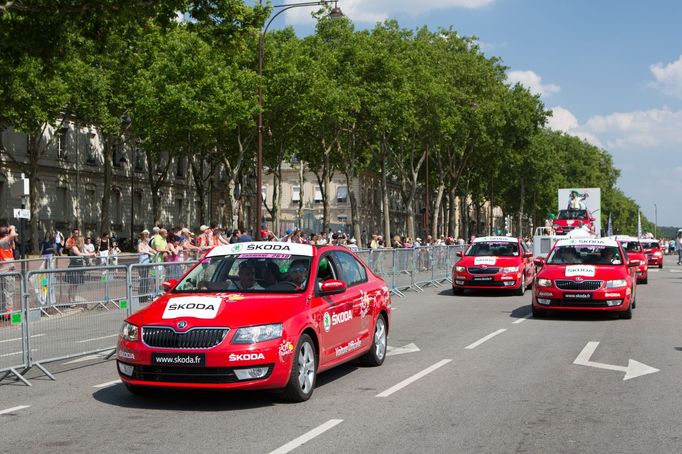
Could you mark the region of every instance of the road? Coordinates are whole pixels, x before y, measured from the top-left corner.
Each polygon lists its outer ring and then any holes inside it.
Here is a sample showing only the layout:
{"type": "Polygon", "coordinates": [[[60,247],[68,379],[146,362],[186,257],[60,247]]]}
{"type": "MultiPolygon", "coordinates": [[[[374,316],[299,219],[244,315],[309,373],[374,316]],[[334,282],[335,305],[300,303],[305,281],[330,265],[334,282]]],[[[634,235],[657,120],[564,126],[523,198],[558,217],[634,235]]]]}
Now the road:
{"type": "Polygon", "coordinates": [[[522,297],[486,293],[454,297],[448,287],[429,287],[393,300],[395,309],[389,342],[392,347],[418,346],[389,357],[381,368],[346,365],[320,375],[313,399],[303,404],[288,404],[272,393],[168,392],[143,399],[129,394],[117,380],[114,361],[97,358],[70,364],[52,364],[57,381],[36,377],[32,387],[6,381],[0,384],[0,418],[3,452],[284,452],[317,453],[321,452],[586,453],[658,453],[682,451],[682,390],[678,383],[682,372],[682,299],[682,270],[667,256],[665,269],[652,271],[648,285],[639,286],[638,305],[632,320],[565,314],[542,319],[530,318],[530,293],[522,297]],[[659,371],[624,380],[628,360],[636,360],[659,371]],[[589,365],[573,364],[582,355],[589,365]]]}

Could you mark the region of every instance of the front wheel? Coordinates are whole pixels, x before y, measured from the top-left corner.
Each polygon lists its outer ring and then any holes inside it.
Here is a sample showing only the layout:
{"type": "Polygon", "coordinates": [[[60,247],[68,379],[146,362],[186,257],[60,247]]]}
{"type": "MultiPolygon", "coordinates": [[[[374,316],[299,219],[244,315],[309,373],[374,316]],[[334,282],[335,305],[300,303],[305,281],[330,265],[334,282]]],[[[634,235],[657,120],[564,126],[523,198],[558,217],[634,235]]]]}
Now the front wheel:
{"type": "Polygon", "coordinates": [[[526,272],[522,273],[522,278],[520,286],[515,292],[515,294],[519,296],[523,296],[525,293],[527,285],[526,284],[526,280],[525,273],[526,272]]]}
{"type": "Polygon", "coordinates": [[[387,329],[386,322],[383,315],[379,315],[376,321],[372,345],[370,349],[361,359],[361,363],[365,365],[374,367],[382,365],[386,357],[387,343],[387,329]]]}
{"type": "Polygon", "coordinates": [[[661,269],[663,268],[663,264],[662,263],[658,265],[658,268],[661,269]]]}
{"type": "Polygon", "coordinates": [[[296,353],[292,360],[293,362],[289,381],[284,390],[284,397],[288,400],[294,402],[302,402],[308,400],[311,396],[315,386],[317,368],[315,347],[309,335],[303,334],[298,342],[296,353]]]}
{"type": "Polygon", "coordinates": [[[629,306],[627,310],[619,313],[619,317],[622,319],[632,319],[632,306],[629,306]]]}

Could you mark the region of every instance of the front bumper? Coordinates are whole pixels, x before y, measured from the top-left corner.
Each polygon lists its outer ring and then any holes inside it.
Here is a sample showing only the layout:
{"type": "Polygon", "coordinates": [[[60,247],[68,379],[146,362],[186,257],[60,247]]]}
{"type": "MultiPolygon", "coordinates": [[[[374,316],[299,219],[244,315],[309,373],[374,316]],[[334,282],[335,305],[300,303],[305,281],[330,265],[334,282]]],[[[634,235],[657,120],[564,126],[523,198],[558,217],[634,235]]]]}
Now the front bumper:
{"type": "Polygon", "coordinates": [[[649,255],[651,256],[647,256],[647,259],[648,265],[658,266],[662,264],[663,262],[663,256],[649,255]]]}
{"type": "Polygon", "coordinates": [[[453,288],[460,289],[487,289],[510,290],[519,289],[522,281],[520,272],[514,273],[499,273],[492,275],[473,275],[467,272],[455,272],[452,276],[452,282],[453,288]]]}
{"type": "Polygon", "coordinates": [[[637,268],[636,274],[638,283],[647,279],[648,277],[648,265],[644,265],[637,268]]]}
{"type": "Polygon", "coordinates": [[[171,349],[151,348],[140,342],[131,342],[119,338],[117,349],[117,371],[122,381],[130,385],[173,388],[255,389],[276,389],[285,387],[289,379],[295,346],[292,342],[281,339],[260,343],[257,347],[250,345],[222,344],[210,349],[171,349]],[[267,367],[267,372],[260,378],[255,379],[251,378],[240,379],[245,374],[236,372],[248,369],[263,369],[267,367]],[[153,360],[153,356],[161,355],[168,360],[163,364],[153,360]],[[194,358],[201,358],[200,365],[193,365],[194,358]]]}
{"type": "Polygon", "coordinates": [[[594,311],[619,312],[629,309],[630,304],[630,299],[631,293],[630,288],[610,289],[602,289],[594,291],[569,291],[552,288],[537,288],[533,290],[532,307],[545,311],[547,310],[594,311]]]}

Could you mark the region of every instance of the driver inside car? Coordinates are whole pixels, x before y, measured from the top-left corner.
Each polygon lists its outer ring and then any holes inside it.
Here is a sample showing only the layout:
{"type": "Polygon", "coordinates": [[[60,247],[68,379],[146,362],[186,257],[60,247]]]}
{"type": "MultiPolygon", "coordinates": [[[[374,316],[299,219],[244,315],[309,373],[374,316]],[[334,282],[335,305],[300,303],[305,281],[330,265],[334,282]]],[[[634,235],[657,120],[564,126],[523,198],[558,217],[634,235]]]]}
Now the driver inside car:
{"type": "Polygon", "coordinates": [[[239,279],[237,282],[231,281],[228,290],[264,290],[256,281],[256,273],[255,262],[248,260],[240,262],[238,274],[239,279]]]}
{"type": "Polygon", "coordinates": [[[291,264],[287,276],[287,281],[295,285],[297,289],[305,288],[307,282],[308,274],[308,260],[294,260],[291,264]]]}

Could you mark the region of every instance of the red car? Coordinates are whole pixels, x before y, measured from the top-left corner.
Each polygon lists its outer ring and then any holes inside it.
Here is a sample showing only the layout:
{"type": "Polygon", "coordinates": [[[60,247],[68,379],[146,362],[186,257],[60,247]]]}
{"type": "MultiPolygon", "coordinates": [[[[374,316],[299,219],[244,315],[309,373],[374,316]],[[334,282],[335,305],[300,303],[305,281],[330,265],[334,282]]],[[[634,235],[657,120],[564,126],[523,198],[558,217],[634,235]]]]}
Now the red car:
{"type": "Polygon", "coordinates": [[[490,289],[513,290],[519,295],[523,295],[527,287],[532,285],[535,275],[535,268],[532,261],[532,253],[523,242],[517,238],[492,236],[476,238],[464,253],[460,251],[456,254],[462,258],[453,266],[452,272],[453,294],[462,294],[465,289],[490,289]]]}
{"type": "Polygon", "coordinates": [[[648,266],[658,266],[658,269],[663,268],[663,251],[660,245],[659,240],[655,239],[641,239],[640,242],[643,248],[648,261],[648,266]]]}
{"type": "Polygon", "coordinates": [[[610,237],[618,241],[625,252],[629,259],[634,259],[639,260],[640,264],[635,271],[637,279],[637,283],[644,284],[648,284],[648,260],[639,239],[635,237],[620,235],[610,237]]]}
{"type": "Polygon", "coordinates": [[[557,235],[564,235],[579,226],[579,222],[589,227],[591,231],[594,231],[594,225],[595,219],[588,210],[582,209],[569,209],[565,210],[560,210],[556,218],[553,222],[553,228],[557,235]]]}
{"type": "Polygon", "coordinates": [[[149,306],[128,317],[122,326],[117,348],[117,367],[121,379],[132,393],[143,393],[153,387],[182,388],[261,389],[281,389],[290,401],[305,401],[312,395],[318,373],[356,358],[369,365],[380,366],[385,359],[391,311],[390,293],[384,282],[346,248],[329,246],[319,247],[294,243],[256,242],[220,246],[213,249],[180,280],[165,283],[168,291],[149,306]]]}
{"type": "Polygon", "coordinates": [[[535,263],[540,269],[537,274],[532,299],[532,312],[534,317],[540,317],[551,311],[594,311],[617,312],[621,318],[630,319],[636,304],[636,281],[630,269],[641,265],[637,259],[628,259],[618,242],[610,238],[602,239],[571,239],[559,240],[550,251],[546,261],[542,258],[535,259],[535,263]]]}

